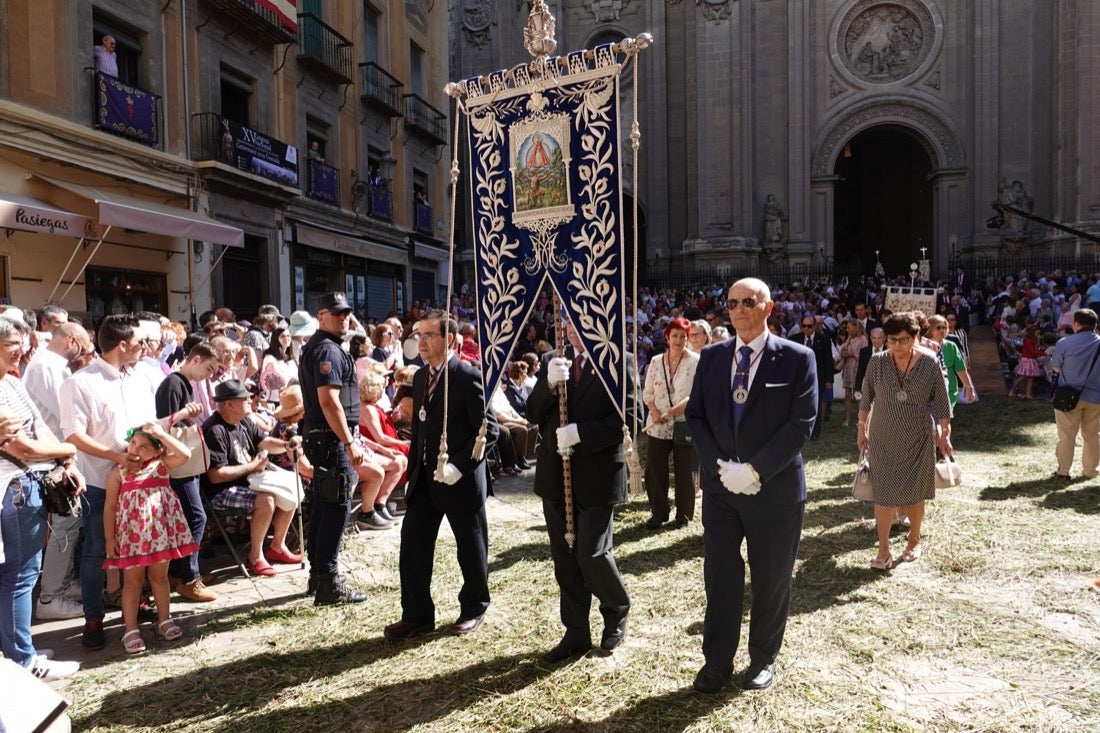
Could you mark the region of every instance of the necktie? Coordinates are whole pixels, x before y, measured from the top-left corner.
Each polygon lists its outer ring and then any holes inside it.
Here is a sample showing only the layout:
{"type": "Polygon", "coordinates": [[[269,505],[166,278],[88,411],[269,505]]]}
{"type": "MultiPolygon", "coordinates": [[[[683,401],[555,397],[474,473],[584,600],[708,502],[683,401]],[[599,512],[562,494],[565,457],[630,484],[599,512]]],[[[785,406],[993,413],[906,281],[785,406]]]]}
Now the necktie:
{"type": "Polygon", "coordinates": [[[573,379],[574,385],[579,384],[585,360],[583,354],[574,359],[573,368],[573,379]]]}
{"type": "MultiPolygon", "coordinates": [[[[744,345],[739,350],[740,358],[737,365],[737,371],[734,379],[733,388],[735,394],[740,388],[747,394],[749,382],[749,372],[753,351],[751,347],[744,345]]],[[[735,398],[732,403],[733,413],[733,419],[735,428],[739,423],[745,407],[745,401],[738,402],[735,398]]]]}
{"type": "Polygon", "coordinates": [[[429,376],[426,391],[426,401],[431,395],[435,387],[442,369],[436,369],[429,367],[429,376]]]}

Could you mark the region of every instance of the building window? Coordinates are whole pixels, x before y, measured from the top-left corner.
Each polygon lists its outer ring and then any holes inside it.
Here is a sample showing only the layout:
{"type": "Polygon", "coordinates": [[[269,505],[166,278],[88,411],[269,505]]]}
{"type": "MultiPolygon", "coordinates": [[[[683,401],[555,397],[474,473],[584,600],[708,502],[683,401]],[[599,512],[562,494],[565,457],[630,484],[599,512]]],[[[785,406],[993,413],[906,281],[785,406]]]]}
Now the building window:
{"type": "Polygon", "coordinates": [[[95,17],[93,21],[93,61],[97,71],[110,74],[112,70],[117,70],[117,74],[111,74],[118,77],[122,82],[139,87],[139,62],[142,50],[138,34],[128,30],[118,24],[103,18],[95,17]],[[103,63],[110,64],[111,68],[104,67],[103,63]]]}
{"type": "Polygon", "coordinates": [[[411,88],[413,93],[422,96],[424,95],[423,61],[424,52],[414,43],[410,43],[410,72],[411,88]]]}
{"type": "Polygon", "coordinates": [[[85,272],[85,284],[87,311],[95,327],[107,315],[149,311],[160,313],[168,313],[166,274],[161,273],[101,267],[88,267],[85,272]]]}
{"type": "Polygon", "coordinates": [[[307,157],[311,160],[316,160],[323,164],[326,162],[327,148],[331,127],[326,123],[314,117],[307,116],[306,120],[307,142],[307,157]]]}
{"type": "Polygon", "coordinates": [[[253,80],[246,78],[223,66],[220,75],[221,115],[226,118],[246,127],[251,127],[251,104],[253,92],[253,80]]]}
{"type": "Polygon", "coordinates": [[[379,33],[380,17],[381,14],[372,7],[370,3],[364,3],[364,62],[371,62],[380,63],[379,33]]]}

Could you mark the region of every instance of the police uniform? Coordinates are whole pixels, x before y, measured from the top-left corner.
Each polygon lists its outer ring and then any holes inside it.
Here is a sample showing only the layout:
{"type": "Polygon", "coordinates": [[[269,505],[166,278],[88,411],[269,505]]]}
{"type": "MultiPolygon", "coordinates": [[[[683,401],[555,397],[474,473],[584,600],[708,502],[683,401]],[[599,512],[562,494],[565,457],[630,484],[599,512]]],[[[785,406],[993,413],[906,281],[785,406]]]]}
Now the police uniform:
{"type": "Polygon", "coordinates": [[[357,484],[357,474],[349,459],[346,447],[329,425],[322,410],[318,395],[318,388],[336,386],[340,387],[339,400],[352,436],[357,428],[359,420],[359,399],[354,359],[341,348],[341,338],[319,329],[304,346],[299,366],[299,377],[304,402],[303,431],[303,451],[314,468],[313,490],[314,496],[306,547],[312,575],[336,574],[340,541],[350,513],[350,498],[357,484]]]}

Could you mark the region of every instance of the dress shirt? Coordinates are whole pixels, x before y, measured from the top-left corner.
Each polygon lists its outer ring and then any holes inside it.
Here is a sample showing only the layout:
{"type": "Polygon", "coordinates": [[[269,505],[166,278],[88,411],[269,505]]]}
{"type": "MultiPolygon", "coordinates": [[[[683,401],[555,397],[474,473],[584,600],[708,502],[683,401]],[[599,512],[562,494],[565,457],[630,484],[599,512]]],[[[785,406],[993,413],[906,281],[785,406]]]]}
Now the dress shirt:
{"type": "MultiPolygon", "coordinates": [[[[156,419],[155,402],[148,394],[148,382],[126,371],[120,371],[101,358],[74,374],[62,384],[60,397],[62,436],[67,437],[80,432],[111,450],[122,451],[126,445],[126,434],[129,429],[156,419]]],[[[103,489],[114,464],[111,460],[91,456],[81,451],[78,454],[78,465],[88,484],[103,489]]]]}
{"type": "Polygon", "coordinates": [[[766,328],[762,333],[746,344],[739,336],[736,339],[734,351],[735,357],[731,366],[731,385],[733,385],[737,374],[737,360],[740,355],[740,350],[742,346],[748,345],[752,350],[748,377],[745,386],[746,390],[751,390],[752,382],[758,369],[760,358],[760,353],[766,342],[769,331],[766,328]]]}
{"type": "Polygon", "coordinates": [[[1100,346],[1100,335],[1090,330],[1083,330],[1062,339],[1055,345],[1051,362],[1052,368],[1060,370],[1059,384],[1082,389],[1080,399],[1089,403],[1100,404],[1100,381],[1097,377],[1100,373],[1100,359],[1098,359],[1089,379],[1090,367],[1097,350],[1100,346]]]}
{"type": "Polygon", "coordinates": [[[118,78],[117,52],[108,52],[101,44],[93,47],[96,70],[118,78]]]}
{"type": "Polygon", "coordinates": [[[23,383],[32,400],[38,408],[46,424],[58,439],[62,439],[61,433],[59,396],[62,383],[71,375],[67,360],[63,356],[47,349],[40,348],[35,353],[22,376],[23,383]]]}

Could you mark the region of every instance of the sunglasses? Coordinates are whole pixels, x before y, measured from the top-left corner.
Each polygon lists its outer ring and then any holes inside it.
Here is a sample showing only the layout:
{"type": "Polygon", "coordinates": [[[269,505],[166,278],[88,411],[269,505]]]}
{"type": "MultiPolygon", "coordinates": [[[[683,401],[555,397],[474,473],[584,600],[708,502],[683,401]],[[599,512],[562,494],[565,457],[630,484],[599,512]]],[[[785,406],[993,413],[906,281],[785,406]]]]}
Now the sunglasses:
{"type": "Polygon", "coordinates": [[[20,479],[16,478],[11,480],[8,486],[8,490],[13,494],[13,507],[17,508],[23,508],[26,504],[26,497],[23,491],[22,483],[20,479]]]}
{"type": "Polygon", "coordinates": [[[801,324],[801,328],[806,329],[810,329],[815,327],[815,324],[807,324],[803,323],[805,324],[801,324]]]}
{"type": "Polygon", "coordinates": [[[748,310],[754,309],[758,303],[756,299],[751,297],[739,299],[731,299],[727,300],[726,305],[728,310],[735,310],[739,307],[748,310]]]}

